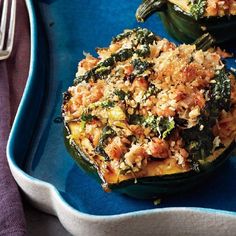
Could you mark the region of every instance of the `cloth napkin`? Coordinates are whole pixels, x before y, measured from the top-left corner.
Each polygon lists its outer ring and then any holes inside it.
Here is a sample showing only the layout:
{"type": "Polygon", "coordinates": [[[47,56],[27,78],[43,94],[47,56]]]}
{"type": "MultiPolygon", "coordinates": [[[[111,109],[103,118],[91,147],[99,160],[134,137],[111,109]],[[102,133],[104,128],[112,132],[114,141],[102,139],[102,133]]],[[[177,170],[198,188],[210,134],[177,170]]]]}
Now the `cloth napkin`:
{"type": "MultiPolygon", "coordinates": [[[[30,54],[30,35],[28,15],[24,0],[17,0],[17,6],[16,23],[14,45],[12,55],[6,60],[0,61],[0,235],[15,235],[19,236],[27,234],[26,233],[25,221],[21,198],[18,188],[12,176],[7,162],[6,153],[6,146],[11,126],[15,116],[20,99],[22,95],[28,74],[30,54]]],[[[1,0],[0,4],[2,4],[1,0]]]]}

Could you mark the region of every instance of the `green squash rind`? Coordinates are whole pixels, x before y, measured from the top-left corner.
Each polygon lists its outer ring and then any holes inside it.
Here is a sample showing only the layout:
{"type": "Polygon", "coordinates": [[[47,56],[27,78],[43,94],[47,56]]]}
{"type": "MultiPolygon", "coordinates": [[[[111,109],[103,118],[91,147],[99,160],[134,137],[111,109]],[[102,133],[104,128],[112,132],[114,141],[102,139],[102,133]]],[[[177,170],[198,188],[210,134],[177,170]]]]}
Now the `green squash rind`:
{"type": "Polygon", "coordinates": [[[79,166],[87,173],[90,175],[94,176],[96,173],[96,179],[99,180],[101,179],[97,173],[97,168],[90,162],[88,158],[81,150],[74,140],[72,140],[70,141],[68,137],[70,133],[69,127],[64,122],[64,141],[66,148],[69,153],[73,158],[78,165],[79,166]]]}
{"type": "Polygon", "coordinates": [[[179,41],[182,41],[186,43],[191,43],[205,33],[210,33],[215,40],[218,44],[226,42],[232,40],[236,38],[236,16],[211,17],[207,18],[205,17],[198,20],[193,19],[190,15],[184,12],[174,5],[170,3],[167,3],[167,9],[160,14],[160,18],[164,21],[167,19],[171,22],[172,28],[167,28],[168,32],[175,38],[179,41]],[[173,28],[177,30],[174,31],[173,28]],[[165,15],[165,18],[162,16],[165,15]]]}
{"type": "Polygon", "coordinates": [[[88,174],[96,179],[102,186],[106,186],[106,188],[111,190],[117,192],[139,199],[154,199],[164,195],[175,194],[173,193],[183,192],[191,189],[202,182],[213,172],[217,169],[228,159],[235,148],[235,142],[233,141],[227,149],[219,156],[213,161],[205,164],[201,166],[200,172],[196,172],[192,170],[184,173],[173,174],[160,176],[142,177],[143,178],[132,179],[126,180],[116,184],[107,184],[99,173],[98,168],[94,165],[92,163],[85,154],[81,151],[79,147],[73,140],[71,141],[67,138],[70,133],[68,125],[64,123],[65,128],[64,131],[64,139],[66,147],[68,151],[71,155],[79,167],[88,174]]]}
{"type": "MultiPolygon", "coordinates": [[[[102,185],[105,190],[110,190],[128,195],[135,198],[142,199],[154,199],[164,195],[172,194],[189,190],[202,182],[213,172],[217,169],[228,159],[235,148],[235,141],[233,141],[226,150],[213,161],[201,165],[200,171],[198,172],[192,170],[184,173],[174,174],[159,176],[144,177],[135,179],[131,179],[123,181],[119,183],[113,184],[108,184],[100,173],[98,167],[92,163],[92,162],[85,154],[75,142],[74,140],[69,140],[70,130],[68,125],[66,121],[64,121],[64,139],[65,145],[68,151],[71,155],[79,167],[83,170],[88,174],[93,177],[102,185]]],[[[63,105],[70,99],[70,94],[66,92],[63,99],[63,105]]],[[[63,106],[62,107],[62,114],[63,112],[63,106]]]]}
{"type": "Polygon", "coordinates": [[[177,6],[167,1],[165,7],[162,6],[159,10],[155,8],[153,12],[157,11],[166,29],[171,36],[181,42],[188,43],[193,43],[197,39],[202,36],[202,34],[208,33],[212,35],[213,38],[215,38],[216,43],[219,44],[230,41],[236,38],[236,16],[211,17],[202,17],[198,20],[194,19],[194,17],[187,13],[183,11],[177,6]]]}

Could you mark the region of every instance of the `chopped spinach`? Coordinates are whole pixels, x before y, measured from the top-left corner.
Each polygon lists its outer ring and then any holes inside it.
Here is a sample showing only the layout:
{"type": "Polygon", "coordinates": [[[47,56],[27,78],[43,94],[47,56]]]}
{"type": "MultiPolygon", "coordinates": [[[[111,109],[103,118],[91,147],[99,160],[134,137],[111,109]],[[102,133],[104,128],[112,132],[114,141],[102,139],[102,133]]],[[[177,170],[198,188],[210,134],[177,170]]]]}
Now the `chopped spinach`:
{"type": "Polygon", "coordinates": [[[146,91],[143,97],[144,100],[153,95],[157,95],[160,91],[160,89],[159,89],[153,84],[149,84],[148,90],[146,91]]]}
{"type": "Polygon", "coordinates": [[[102,131],[101,138],[100,136],[99,142],[96,148],[95,147],[95,152],[96,152],[104,157],[106,161],[110,160],[108,155],[106,153],[104,149],[105,148],[107,139],[116,136],[116,132],[109,126],[105,126],[102,131]]]}
{"type": "Polygon", "coordinates": [[[201,130],[200,130],[198,125],[189,129],[185,129],[182,133],[182,137],[185,142],[185,147],[187,150],[189,154],[188,158],[190,163],[193,170],[198,171],[200,170],[200,165],[199,160],[203,160],[211,154],[213,148],[213,144],[214,136],[213,136],[211,127],[207,126],[206,126],[201,130]]]}
{"type": "Polygon", "coordinates": [[[150,116],[146,118],[145,119],[143,123],[144,126],[150,127],[152,131],[158,134],[160,138],[165,139],[171,132],[175,127],[175,122],[173,118],[169,117],[164,117],[150,116]]]}
{"type": "Polygon", "coordinates": [[[119,97],[119,100],[123,100],[127,97],[128,99],[130,96],[130,92],[126,92],[122,90],[115,90],[114,93],[116,95],[119,97]]]}
{"type": "MultiPolygon", "coordinates": [[[[139,56],[144,57],[148,56],[150,53],[150,49],[148,45],[153,43],[157,38],[152,32],[146,29],[136,28],[138,29],[131,30],[119,35],[113,39],[113,43],[123,39],[123,38],[128,37],[134,33],[136,33],[136,38],[134,47],[130,48],[124,48],[113,54],[110,57],[99,63],[92,69],[88,71],[83,75],[77,76],[74,80],[74,85],[76,85],[84,81],[88,82],[91,78],[95,81],[100,78],[106,79],[107,77],[111,72],[111,71],[115,66],[117,62],[121,62],[125,61],[133,56],[134,53],[138,54],[139,56]],[[140,44],[143,46],[139,49],[135,48],[135,47],[140,44]]],[[[142,73],[141,71],[146,67],[150,67],[151,63],[147,63],[142,63],[143,65],[136,66],[140,68],[138,69],[137,73],[142,73]],[[140,67],[144,66],[144,68],[143,69],[140,67]]]]}
{"type": "Polygon", "coordinates": [[[161,137],[164,139],[168,136],[175,127],[175,122],[173,118],[172,119],[170,118],[162,118],[159,123],[159,134],[161,134],[161,137]]]}
{"type": "Polygon", "coordinates": [[[111,70],[110,66],[106,67],[105,66],[101,66],[99,67],[95,70],[95,74],[93,74],[97,77],[101,77],[105,76],[109,74],[111,70]]]}
{"type": "Polygon", "coordinates": [[[193,16],[195,20],[198,20],[202,15],[203,17],[204,11],[205,13],[205,8],[207,1],[205,0],[194,0],[192,5],[190,9],[190,12],[192,16],[193,16]]]}
{"type": "Polygon", "coordinates": [[[128,122],[129,124],[142,125],[144,121],[144,117],[141,115],[135,114],[131,114],[133,115],[129,115],[128,120],[128,122]]]}
{"type": "Polygon", "coordinates": [[[123,49],[114,54],[112,54],[110,58],[108,58],[102,62],[100,62],[97,66],[92,69],[88,71],[83,75],[79,76],[76,77],[74,81],[74,85],[76,85],[81,82],[84,81],[88,82],[91,78],[96,81],[97,79],[106,77],[109,74],[116,64],[116,62],[121,62],[126,60],[132,56],[134,52],[132,48],[126,48],[128,49],[123,49]]]}
{"type": "Polygon", "coordinates": [[[159,91],[154,84],[149,84],[149,86],[147,92],[147,93],[149,96],[154,95],[159,92],[159,91]]]}
{"type": "Polygon", "coordinates": [[[137,45],[138,44],[147,44],[145,45],[152,44],[155,40],[156,42],[157,38],[152,32],[145,28],[141,29],[143,28],[138,28],[136,32],[137,45]]]}
{"type": "Polygon", "coordinates": [[[153,63],[150,63],[146,61],[143,61],[139,59],[133,59],[135,60],[131,61],[131,65],[132,64],[134,68],[134,72],[132,73],[135,75],[139,75],[143,73],[148,69],[150,69],[153,65],[153,63]]]}
{"type": "Polygon", "coordinates": [[[154,131],[156,128],[157,120],[156,122],[156,118],[153,114],[152,116],[147,116],[149,117],[144,118],[143,124],[144,126],[148,126],[154,131]]]}
{"type": "Polygon", "coordinates": [[[212,84],[210,90],[210,100],[214,102],[216,106],[217,103],[219,108],[220,109],[224,109],[227,111],[229,110],[230,106],[230,105],[231,85],[230,80],[227,74],[224,69],[218,71],[214,79],[215,81],[216,82],[212,84]]]}
{"type": "Polygon", "coordinates": [[[132,56],[134,52],[132,48],[124,48],[126,49],[122,49],[116,53],[111,56],[114,57],[115,61],[118,62],[122,62],[128,59],[128,58],[132,57],[132,56]]]}
{"type": "Polygon", "coordinates": [[[231,85],[230,80],[225,71],[226,70],[219,70],[221,71],[217,71],[217,73],[214,78],[213,84],[212,82],[209,91],[209,99],[210,99],[206,104],[204,109],[203,110],[199,121],[200,125],[203,125],[208,124],[212,126],[214,125],[222,109],[228,111],[230,107],[230,105],[231,85]]]}
{"type": "Polygon", "coordinates": [[[95,118],[96,117],[90,114],[83,113],[81,116],[81,120],[87,122],[88,122],[95,118]]]}
{"type": "Polygon", "coordinates": [[[105,108],[114,107],[115,103],[116,102],[108,100],[106,101],[102,101],[101,103],[101,107],[105,108]]]}
{"type": "Polygon", "coordinates": [[[135,52],[137,55],[144,58],[150,55],[150,47],[149,46],[144,44],[141,49],[137,49],[135,52]]]}
{"type": "Polygon", "coordinates": [[[110,67],[114,66],[115,62],[115,61],[114,57],[110,57],[106,59],[102,62],[98,64],[100,65],[98,66],[102,66],[107,67],[112,66],[110,67]]]}
{"type": "Polygon", "coordinates": [[[130,124],[134,124],[141,125],[145,127],[148,127],[161,138],[164,139],[168,136],[175,127],[175,122],[173,118],[169,117],[165,117],[151,116],[145,117],[141,115],[133,114],[134,115],[129,115],[129,122],[130,124]]]}
{"type": "Polygon", "coordinates": [[[217,72],[213,82],[210,87],[209,92],[209,100],[206,104],[204,109],[203,109],[201,114],[197,125],[189,129],[184,129],[182,133],[183,141],[184,139],[186,149],[189,153],[189,159],[193,169],[198,171],[200,167],[199,160],[203,160],[211,154],[213,148],[213,144],[214,136],[212,132],[212,128],[215,124],[218,118],[220,113],[223,109],[228,110],[230,106],[230,80],[224,70],[222,70],[217,72]]]}
{"type": "Polygon", "coordinates": [[[113,38],[112,43],[118,42],[124,39],[129,37],[130,36],[135,32],[137,31],[137,27],[136,29],[130,30],[126,30],[126,31],[122,33],[117,35],[117,36],[113,38]]]}
{"type": "Polygon", "coordinates": [[[122,40],[129,37],[133,34],[135,33],[136,35],[136,41],[137,39],[136,45],[139,44],[152,44],[157,38],[152,32],[145,28],[141,28],[139,27],[132,30],[128,30],[122,33],[117,35],[117,36],[113,38],[112,42],[114,43],[122,40]]]}
{"type": "Polygon", "coordinates": [[[176,125],[182,128],[187,128],[188,123],[187,120],[177,117],[175,117],[175,121],[176,125]]]}
{"type": "Polygon", "coordinates": [[[83,82],[84,81],[88,82],[91,77],[93,77],[94,73],[94,69],[90,69],[92,70],[88,71],[83,75],[76,76],[76,78],[74,80],[74,85],[76,85],[83,82]]]}

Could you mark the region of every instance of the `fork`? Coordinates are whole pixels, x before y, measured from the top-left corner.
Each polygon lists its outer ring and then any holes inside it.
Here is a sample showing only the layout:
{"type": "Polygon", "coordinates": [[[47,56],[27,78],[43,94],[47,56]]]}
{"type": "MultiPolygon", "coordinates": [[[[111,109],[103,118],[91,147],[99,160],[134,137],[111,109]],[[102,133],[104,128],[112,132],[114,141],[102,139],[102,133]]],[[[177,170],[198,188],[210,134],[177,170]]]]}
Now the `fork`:
{"type": "Polygon", "coordinates": [[[3,0],[2,14],[1,18],[0,31],[0,60],[2,60],[7,59],[10,55],[12,51],[14,38],[15,25],[16,11],[16,0],[12,0],[11,3],[10,16],[9,23],[8,23],[7,19],[9,18],[8,7],[9,0],[3,0]],[[8,33],[6,34],[7,23],[8,24],[9,24],[8,33]]]}

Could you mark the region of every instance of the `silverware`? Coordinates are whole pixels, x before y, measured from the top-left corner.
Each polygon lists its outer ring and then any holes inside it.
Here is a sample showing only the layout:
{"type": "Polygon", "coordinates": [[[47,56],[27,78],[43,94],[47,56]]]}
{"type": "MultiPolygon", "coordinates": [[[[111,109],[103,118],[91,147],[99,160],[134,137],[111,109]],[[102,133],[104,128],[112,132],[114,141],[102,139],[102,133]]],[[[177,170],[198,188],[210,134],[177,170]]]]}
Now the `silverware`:
{"type": "Polygon", "coordinates": [[[8,6],[10,2],[9,0],[3,0],[2,9],[2,13],[0,27],[0,60],[2,60],[7,59],[10,55],[12,51],[14,38],[15,25],[16,11],[16,0],[12,0],[11,2],[10,11],[9,13],[8,6]],[[8,26],[8,32],[6,32],[7,24],[8,26]]]}

